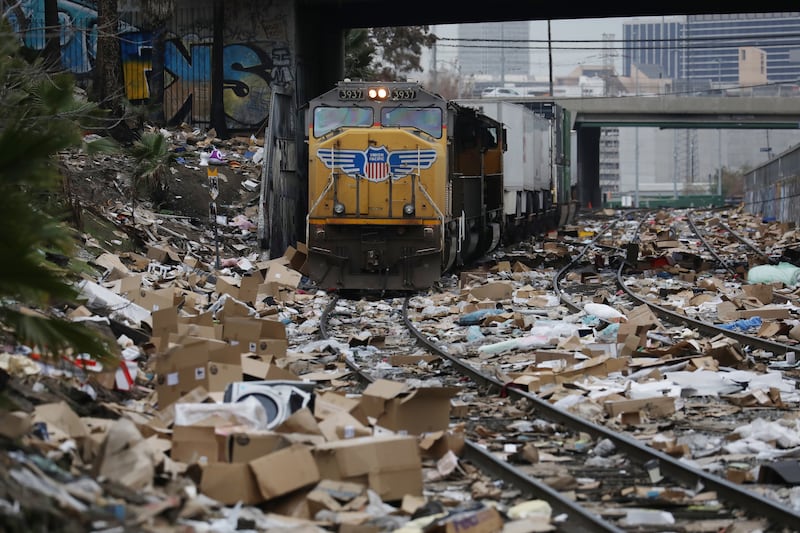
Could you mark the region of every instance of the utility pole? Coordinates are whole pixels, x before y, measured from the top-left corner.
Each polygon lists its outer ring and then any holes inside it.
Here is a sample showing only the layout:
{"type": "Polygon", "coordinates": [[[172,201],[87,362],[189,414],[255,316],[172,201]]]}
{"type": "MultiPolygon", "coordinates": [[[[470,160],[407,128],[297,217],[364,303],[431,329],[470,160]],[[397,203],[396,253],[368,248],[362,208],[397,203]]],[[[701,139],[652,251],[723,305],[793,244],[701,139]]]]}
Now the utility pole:
{"type": "Polygon", "coordinates": [[[500,31],[501,39],[500,37],[501,45],[501,82],[500,84],[503,88],[505,85],[505,52],[504,33],[504,29],[505,23],[501,21],[500,26],[500,31]]]}
{"type": "Polygon", "coordinates": [[[552,98],[554,93],[553,84],[553,71],[552,50],[551,27],[551,22],[548,18],[547,24],[548,30],[548,55],[549,77],[549,93],[552,98]]]}
{"type": "MultiPolygon", "coordinates": [[[[634,203],[635,208],[640,208],[639,187],[639,129],[638,125],[635,129],[635,180],[634,203]]],[[[636,70],[635,73],[635,91],[637,98],[639,95],[639,71],[638,66],[634,63],[633,65],[636,70]]]]}

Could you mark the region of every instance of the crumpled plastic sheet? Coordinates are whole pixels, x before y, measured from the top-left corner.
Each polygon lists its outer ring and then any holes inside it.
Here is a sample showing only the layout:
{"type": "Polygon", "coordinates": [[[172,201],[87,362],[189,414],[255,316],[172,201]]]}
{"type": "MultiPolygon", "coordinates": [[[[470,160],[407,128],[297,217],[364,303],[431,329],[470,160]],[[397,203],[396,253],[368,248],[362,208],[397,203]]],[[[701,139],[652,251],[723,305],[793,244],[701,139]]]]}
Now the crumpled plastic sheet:
{"type": "Polygon", "coordinates": [[[232,425],[241,425],[248,426],[254,429],[268,429],[268,417],[264,407],[254,396],[248,396],[243,401],[232,403],[176,403],[175,408],[175,419],[174,424],[180,426],[196,424],[210,417],[214,416],[229,420],[232,425]]]}

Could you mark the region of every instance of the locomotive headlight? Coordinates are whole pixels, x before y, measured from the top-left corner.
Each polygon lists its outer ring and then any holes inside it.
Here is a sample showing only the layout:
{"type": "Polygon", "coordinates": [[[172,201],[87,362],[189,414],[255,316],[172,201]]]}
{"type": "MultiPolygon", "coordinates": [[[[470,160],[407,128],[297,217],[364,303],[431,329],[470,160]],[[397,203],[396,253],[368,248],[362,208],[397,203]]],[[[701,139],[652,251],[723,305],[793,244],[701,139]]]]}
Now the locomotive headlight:
{"type": "Polygon", "coordinates": [[[368,95],[370,99],[377,100],[385,100],[388,96],[388,90],[384,87],[374,87],[368,89],[368,95]]]}
{"type": "Polygon", "coordinates": [[[415,211],[415,207],[413,204],[409,203],[403,206],[403,212],[405,216],[410,216],[414,215],[415,211]]]}
{"type": "Polygon", "coordinates": [[[339,215],[343,215],[345,212],[345,205],[339,202],[335,202],[333,209],[334,214],[339,215]]]}

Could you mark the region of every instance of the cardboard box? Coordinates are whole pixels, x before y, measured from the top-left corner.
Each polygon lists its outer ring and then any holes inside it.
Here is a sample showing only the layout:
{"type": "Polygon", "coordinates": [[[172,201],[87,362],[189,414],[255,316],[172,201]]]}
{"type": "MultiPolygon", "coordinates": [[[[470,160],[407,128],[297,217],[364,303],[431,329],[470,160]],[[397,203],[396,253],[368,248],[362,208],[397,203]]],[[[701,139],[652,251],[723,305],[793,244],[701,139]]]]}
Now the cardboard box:
{"type": "Polygon", "coordinates": [[[0,435],[6,438],[12,439],[16,439],[25,435],[31,430],[32,424],[32,419],[31,415],[22,411],[0,411],[0,435]]]}
{"type": "Polygon", "coordinates": [[[262,496],[266,499],[274,498],[316,483],[321,479],[318,467],[310,447],[299,443],[278,450],[249,462],[262,496]]]}
{"type": "Polygon", "coordinates": [[[376,425],[395,431],[404,431],[416,435],[424,433],[445,430],[449,427],[451,399],[458,392],[459,388],[449,387],[410,388],[404,383],[381,379],[370,384],[363,392],[360,404],[365,414],[376,419],[376,425]]]}
{"type": "Polygon", "coordinates": [[[623,413],[642,411],[646,411],[650,416],[659,417],[675,413],[675,407],[674,398],[670,397],[660,397],[636,399],[632,399],[605,401],[603,405],[605,410],[609,415],[614,416],[623,413]]]}
{"type": "Polygon", "coordinates": [[[407,494],[421,496],[423,488],[422,466],[417,437],[397,435],[363,437],[341,440],[316,446],[313,451],[321,479],[349,481],[364,484],[374,491],[385,501],[401,500],[407,494]]]}
{"type": "Polygon", "coordinates": [[[297,242],[295,247],[289,245],[284,253],[284,256],[288,262],[290,268],[303,274],[307,274],[307,270],[305,267],[308,252],[307,247],[303,242],[297,242]]]}
{"type": "Polygon", "coordinates": [[[230,381],[241,381],[241,359],[239,351],[220,340],[197,338],[184,338],[184,344],[174,346],[171,350],[157,359],[155,367],[156,375],[156,390],[158,397],[158,407],[162,410],[173,403],[180,397],[197,387],[202,387],[211,392],[216,392],[224,389],[230,381]]]}
{"type": "Polygon", "coordinates": [[[255,476],[249,464],[241,463],[210,463],[202,467],[200,491],[207,496],[227,505],[234,505],[240,502],[246,505],[252,505],[260,503],[264,500],[259,489],[255,476]]]}
{"type": "Polygon", "coordinates": [[[621,357],[617,358],[605,356],[594,357],[569,367],[563,371],[555,373],[556,383],[571,382],[589,376],[604,377],[613,372],[619,372],[627,369],[631,357],[621,357]]]}
{"type": "Polygon", "coordinates": [[[353,397],[349,397],[343,394],[332,391],[325,391],[315,396],[314,403],[314,415],[319,421],[338,413],[346,413],[352,416],[362,424],[367,425],[368,423],[367,417],[361,408],[360,403],[360,398],[353,397]]]}
{"type": "Polygon", "coordinates": [[[744,310],[739,310],[739,316],[744,319],[750,318],[758,315],[761,319],[786,319],[790,318],[790,311],[788,308],[769,306],[766,306],[757,308],[744,310]]]}
{"type": "Polygon", "coordinates": [[[483,508],[453,514],[440,519],[431,526],[425,529],[426,533],[495,533],[503,530],[504,524],[504,520],[494,507],[488,506],[483,508]]]}
{"type": "Polygon", "coordinates": [[[273,355],[277,357],[285,356],[288,345],[285,324],[277,320],[265,318],[239,317],[230,317],[224,319],[223,328],[223,339],[232,345],[239,346],[242,352],[250,352],[262,355],[273,355]]]}
{"type": "Polygon", "coordinates": [[[165,245],[150,245],[147,250],[147,258],[160,263],[165,264],[169,263],[172,264],[179,264],[182,262],[176,250],[169,246],[165,245]]]}
{"type": "Polygon", "coordinates": [[[226,452],[227,436],[216,433],[215,425],[193,425],[189,426],[173,426],[171,456],[173,460],[189,464],[195,463],[202,464],[226,461],[226,452]]]}
{"type": "Polygon", "coordinates": [[[302,279],[302,274],[284,265],[278,263],[270,262],[270,264],[265,277],[264,283],[269,283],[273,282],[290,287],[295,288],[299,285],[302,279]]]}
{"type": "Polygon", "coordinates": [[[511,299],[513,292],[513,286],[511,283],[504,281],[499,281],[497,282],[491,282],[484,285],[476,286],[461,290],[461,294],[465,295],[469,294],[478,299],[486,299],[495,301],[500,300],[511,299]]]}

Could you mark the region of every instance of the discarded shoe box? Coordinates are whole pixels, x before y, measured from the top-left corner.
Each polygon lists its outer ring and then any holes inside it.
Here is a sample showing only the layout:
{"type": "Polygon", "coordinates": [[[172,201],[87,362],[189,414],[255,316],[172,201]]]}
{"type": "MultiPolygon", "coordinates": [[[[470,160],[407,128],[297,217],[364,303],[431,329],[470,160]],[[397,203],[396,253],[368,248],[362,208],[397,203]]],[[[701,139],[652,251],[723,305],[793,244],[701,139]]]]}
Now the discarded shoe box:
{"type": "Polygon", "coordinates": [[[339,480],[364,484],[374,491],[385,501],[401,500],[407,494],[421,496],[423,488],[422,465],[417,438],[409,435],[386,435],[352,438],[323,444],[315,447],[313,452],[321,479],[339,480]]]}
{"type": "Polygon", "coordinates": [[[410,388],[407,384],[383,379],[379,379],[369,385],[362,393],[360,405],[364,413],[375,420],[375,425],[394,431],[404,431],[413,435],[448,429],[450,421],[450,400],[458,392],[457,388],[447,387],[410,388]]]}

